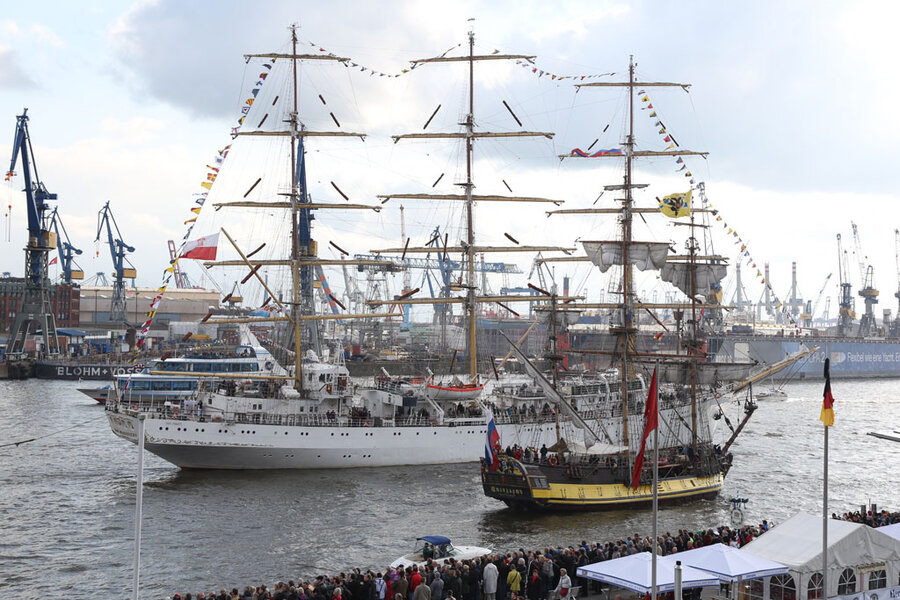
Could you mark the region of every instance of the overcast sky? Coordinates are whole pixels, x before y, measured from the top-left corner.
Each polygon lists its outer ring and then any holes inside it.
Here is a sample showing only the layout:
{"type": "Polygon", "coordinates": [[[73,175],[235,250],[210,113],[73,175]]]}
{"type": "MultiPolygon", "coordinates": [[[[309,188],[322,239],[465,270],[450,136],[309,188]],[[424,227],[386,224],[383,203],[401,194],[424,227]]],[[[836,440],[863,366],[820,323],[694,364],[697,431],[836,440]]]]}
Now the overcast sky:
{"type": "MultiPolygon", "coordinates": [[[[554,157],[576,147],[620,145],[625,119],[625,97],[620,91],[594,88],[575,93],[570,79],[554,80],[550,75],[613,75],[593,80],[615,81],[626,75],[629,55],[634,55],[640,80],[690,82],[691,90],[649,90],[654,106],[682,147],[710,152],[709,158],[687,161],[696,181],[705,181],[708,197],[747,245],[756,263],[770,262],[776,291],[783,296],[790,284],[790,262],[797,261],[801,296],[814,299],[830,271],[837,283],[837,233],[851,250],[850,221],[858,223],[866,263],[873,263],[883,307],[896,309],[897,269],[895,262],[896,145],[900,124],[895,115],[898,7],[890,2],[476,2],[178,2],[174,1],[40,2],[9,5],[0,22],[0,139],[12,140],[16,116],[26,106],[40,176],[58,202],[74,244],[85,251],[79,262],[88,275],[111,269],[107,246],[95,244],[97,211],[109,200],[126,242],[134,246],[139,285],[158,286],[167,260],[166,240],[182,238],[193,200],[217,150],[224,146],[259,71],[259,63],[245,64],[243,53],[287,50],[288,24],[299,23],[301,39],[381,73],[398,74],[413,59],[438,55],[464,42],[473,17],[477,51],[537,55],[534,66],[549,73],[542,77],[514,63],[486,66],[477,72],[476,113],[482,130],[518,130],[502,103],[505,99],[528,130],[555,132],[553,141],[482,142],[475,174],[479,193],[501,193],[508,183],[516,193],[565,199],[568,207],[591,206],[605,184],[619,183],[621,168],[614,162],[560,161],[554,157]]],[[[389,135],[419,131],[437,105],[442,107],[428,131],[454,131],[464,111],[465,75],[460,65],[433,65],[394,79],[336,65],[314,65],[300,84],[309,99],[300,109],[311,129],[333,127],[332,111],[343,129],[368,133],[366,142],[343,140],[310,148],[310,191],[320,201],[339,201],[332,180],[355,202],[374,202],[378,193],[427,191],[438,175],[446,174],[438,188],[449,193],[464,174],[460,148],[448,143],[392,143],[389,135]]],[[[615,233],[599,219],[544,218],[541,206],[478,206],[479,241],[501,244],[507,232],[526,244],[574,245],[576,239],[602,239],[615,233]]],[[[399,242],[399,210],[390,202],[379,215],[320,215],[319,245],[334,241],[353,253],[399,242]]],[[[0,270],[22,274],[25,215],[21,175],[3,186],[2,205],[12,205],[12,216],[3,216],[0,270]]],[[[460,208],[407,205],[407,233],[419,244],[437,224],[459,237],[460,208]]],[[[636,177],[654,185],[644,199],[684,190],[685,182],[671,160],[649,162],[636,177]]],[[[636,126],[638,144],[647,150],[665,147],[646,112],[638,112],[636,126]]],[[[583,267],[560,269],[596,299],[597,284],[583,267]]],[[[229,184],[222,178],[218,201],[239,198],[248,186],[235,175],[229,184]]],[[[209,233],[235,218],[202,213],[195,234],[209,233]]],[[[738,250],[718,223],[716,249],[734,259],[738,250]]],[[[233,167],[252,182],[255,168],[275,163],[272,156],[253,166],[233,167]]],[[[517,262],[528,275],[531,257],[506,255],[494,259],[517,262]]],[[[748,294],[757,298],[763,288],[744,270],[748,294]]],[[[656,239],[674,239],[677,233],[665,223],[656,239]]],[[[856,257],[851,255],[851,283],[860,286],[856,257]]]]}

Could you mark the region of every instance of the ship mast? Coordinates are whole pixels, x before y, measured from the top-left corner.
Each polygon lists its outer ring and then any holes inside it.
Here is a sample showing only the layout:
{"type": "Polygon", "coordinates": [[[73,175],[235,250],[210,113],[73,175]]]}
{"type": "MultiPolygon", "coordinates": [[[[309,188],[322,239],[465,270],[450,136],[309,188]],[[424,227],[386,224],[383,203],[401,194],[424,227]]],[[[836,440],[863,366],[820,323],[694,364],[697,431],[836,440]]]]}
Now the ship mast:
{"type": "MultiPolygon", "coordinates": [[[[520,202],[561,204],[563,200],[520,196],[476,195],[473,172],[475,139],[481,138],[553,137],[553,133],[533,131],[492,132],[476,131],[474,115],[474,66],[476,61],[517,60],[532,61],[535,56],[497,53],[477,56],[474,52],[474,31],[470,28],[468,35],[468,54],[463,56],[440,56],[432,58],[413,60],[413,67],[428,63],[468,62],[468,105],[462,132],[450,133],[416,133],[391,136],[396,142],[402,139],[465,139],[466,155],[466,181],[456,184],[463,188],[463,194],[439,194],[421,193],[378,195],[385,202],[391,199],[420,199],[427,200],[460,201],[465,203],[466,227],[466,239],[461,245],[443,248],[444,257],[449,252],[460,252],[465,258],[466,268],[465,297],[457,297],[426,299],[416,299],[405,297],[392,300],[367,302],[367,306],[423,304],[463,304],[467,313],[467,347],[469,376],[474,381],[477,376],[477,303],[516,302],[534,302],[534,296],[486,296],[478,294],[475,272],[475,258],[477,253],[492,252],[523,252],[562,251],[568,253],[573,249],[556,246],[529,246],[521,245],[508,247],[488,246],[476,246],[474,228],[474,205],[475,201],[488,202],[520,202]]],[[[434,253],[434,247],[405,247],[399,248],[373,249],[371,253],[380,255],[386,253],[402,252],[404,256],[417,253],[424,254],[434,253]]]]}
{"type": "Polygon", "coordinates": [[[622,319],[620,332],[622,344],[621,365],[622,411],[623,445],[629,448],[628,407],[628,385],[633,376],[633,369],[629,362],[629,353],[633,347],[635,330],[632,321],[634,313],[634,300],[632,294],[632,268],[628,261],[628,252],[632,234],[632,212],[633,202],[632,169],[634,154],[634,67],[633,56],[629,56],[629,80],[628,84],[629,102],[629,129],[625,144],[626,153],[624,186],[625,196],[623,201],[622,220],[623,239],[622,244],[623,267],[622,290],[622,319]]]}
{"type": "Polygon", "coordinates": [[[466,169],[467,179],[464,185],[466,200],[467,240],[467,287],[468,333],[467,351],[469,359],[469,378],[474,381],[477,374],[477,351],[475,267],[473,208],[473,193],[472,164],[474,124],[474,31],[471,27],[468,34],[469,40],[469,105],[465,123],[466,135],[466,169]]]}
{"type": "Polygon", "coordinates": [[[297,43],[296,24],[291,24],[292,55],[292,79],[293,103],[292,110],[289,115],[289,121],[291,136],[291,191],[290,195],[292,231],[291,269],[292,285],[292,300],[291,305],[293,318],[294,354],[294,387],[298,392],[302,392],[302,347],[301,322],[299,318],[301,301],[300,294],[300,260],[298,191],[297,170],[296,166],[298,162],[297,154],[299,135],[298,108],[299,110],[297,66],[297,43]]]}

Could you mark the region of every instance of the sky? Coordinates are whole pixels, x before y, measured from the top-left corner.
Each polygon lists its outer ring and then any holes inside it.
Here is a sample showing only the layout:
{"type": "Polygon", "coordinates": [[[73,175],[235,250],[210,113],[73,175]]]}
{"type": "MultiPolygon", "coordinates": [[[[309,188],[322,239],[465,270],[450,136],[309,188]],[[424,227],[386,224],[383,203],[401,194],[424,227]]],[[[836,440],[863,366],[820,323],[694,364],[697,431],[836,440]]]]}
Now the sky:
{"type": "MultiPolygon", "coordinates": [[[[466,100],[466,72],[461,64],[428,65],[401,75],[412,59],[464,53],[470,26],[475,32],[476,52],[535,55],[534,65],[480,63],[476,75],[476,120],[483,131],[553,131],[553,140],[487,140],[476,144],[475,193],[507,193],[565,199],[564,208],[614,205],[602,186],[621,182],[619,159],[558,160],[575,147],[620,147],[626,121],[627,94],[614,88],[573,88],[572,78],[554,79],[551,75],[592,76],[584,81],[620,81],[633,55],[639,80],[691,83],[690,89],[649,89],[650,102],[681,147],[710,152],[707,159],[687,159],[689,169],[723,219],[710,227],[717,251],[735,260],[744,244],[744,286],[754,300],[764,289],[750,264],[769,263],[774,291],[784,299],[789,291],[791,263],[797,262],[799,295],[814,300],[831,272],[825,295],[836,296],[839,233],[845,249],[854,251],[850,222],[857,224],[864,265],[872,264],[883,307],[896,310],[896,141],[900,127],[890,108],[900,85],[893,74],[900,43],[892,30],[900,11],[893,2],[523,2],[302,2],[86,1],[75,3],[48,1],[10,5],[0,19],[0,140],[13,140],[16,118],[25,106],[40,179],[59,197],[58,207],[87,276],[112,270],[107,245],[95,242],[98,211],[109,201],[142,286],[158,287],[168,260],[167,240],[181,241],[195,199],[219,149],[223,148],[260,71],[261,61],[244,62],[243,54],[288,50],[289,25],[296,22],[302,48],[349,57],[356,67],[309,62],[301,71],[301,118],[310,129],[335,129],[332,112],[344,131],[365,131],[367,138],[314,140],[308,149],[309,188],[316,201],[343,202],[332,182],[354,202],[378,204],[377,194],[436,191],[452,194],[466,174],[462,147],[443,141],[393,143],[389,136],[419,131],[439,104],[428,131],[458,131],[466,100]],[[501,102],[505,101],[523,124],[520,129],[501,102]]],[[[525,244],[575,247],[576,240],[612,238],[615,226],[598,217],[545,217],[543,205],[480,204],[476,212],[477,241],[495,245],[509,244],[506,233],[525,244]]],[[[323,211],[314,225],[321,255],[333,256],[331,241],[352,253],[401,244],[399,204],[392,200],[379,212],[323,211]]],[[[271,142],[238,138],[207,202],[239,201],[256,176],[285,168],[286,155],[271,142]]],[[[206,206],[191,237],[230,228],[245,246],[271,236],[268,253],[274,253],[285,222],[257,209],[248,217],[206,206]]],[[[21,276],[26,226],[21,174],[1,189],[3,210],[0,269],[21,276]]],[[[447,203],[406,203],[405,223],[412,245],[423,244],[436,226],[458,240],[463,236],[461,207],[447,203]]],[[[652,184],[640,201],[685,190],[688,182],[671,159],[642,163],[634,179],[652,184]]],[[[573,290],[596,302],[606,285],[589,266],[556,266],[556,276],[571,275],[573,290]]],[[[634,131],[640,148],[662,150],[665,144],[638,97],[634,131]]],[[[286,68],[276,65],[260,94],[289,96],[286,68]]],[[[524,273],[507,283],[525,285],[533,257],[519,253],[487,258],[517,263],[524,273]]],[[[679,229],[656,218],[647,234],[675,243],[679,229]]],[[[268,175],[253,197],[271,200],[282,189],[268,175]]],[[[240,276],[232,272],[204,280],[227,291],[240,276]]],[[[848,255],[853,293],[860,285],[858,255],[848,255]]],[[[658,284],[647,275],[638,284],[647,296],[658,284]]],[[[344,288],[340,272],[329,272],[333,289],[344,288]]],[[[193,263],[185,269],[197,281],[205,271],[193,263]]],[[[734,294],[734,277],[725,281],[726,301],[734,294]]]]}

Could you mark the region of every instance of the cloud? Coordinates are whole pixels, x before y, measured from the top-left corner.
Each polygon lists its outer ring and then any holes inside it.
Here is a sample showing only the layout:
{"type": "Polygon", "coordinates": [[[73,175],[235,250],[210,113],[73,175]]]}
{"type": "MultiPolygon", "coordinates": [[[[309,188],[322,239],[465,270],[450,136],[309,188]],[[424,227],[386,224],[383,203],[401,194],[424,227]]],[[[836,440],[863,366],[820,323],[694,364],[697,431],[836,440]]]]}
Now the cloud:
{"type": "Polygon", "coordinates": [[[17,37],[21,34],[21,30],[18,25],[17,22],[11,19],[0,20],[0,35],[3,35],[5,37],[17,37]]]}
{"type": "Polygon", "coordinates": [[[65,46],[63,40],[45,25],[37,24],[33,24],[30,28],[31,33],[40,41],[57,48],[61,48],[65,46]]]}
{"type": "Polygon", "coordinates": [[[17,52],[8,47],[0,46],[0,88],[19,89],[32,89],[38,87],[37,83],[21,65],[20,58],[17,52]]]}

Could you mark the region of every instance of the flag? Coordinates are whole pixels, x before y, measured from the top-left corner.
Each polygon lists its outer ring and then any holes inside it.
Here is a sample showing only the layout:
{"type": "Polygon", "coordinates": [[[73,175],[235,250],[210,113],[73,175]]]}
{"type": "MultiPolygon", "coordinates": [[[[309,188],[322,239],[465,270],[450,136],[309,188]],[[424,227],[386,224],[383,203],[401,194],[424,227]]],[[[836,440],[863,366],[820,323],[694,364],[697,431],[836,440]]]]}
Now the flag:
{"type": "Polygon", "coordinates": [[[180,258],[204,260],[216,260],[217,248],[219,233],[211,235],[202,237],[195,240],[186,242],[184,245],[180,258]]]}
{"type": "Polygon", "coordinates": [[[496,470],[499,466],[498,449],[500,445],[500,438],[494,420],[492,412],[488,409],[486,416],[488,420],[485,444],[485,460],[489,465],[491,470],[496,470]]]}
{"type": "Polygon", "coordinates": [[[666,196],[659,201],[659,210],[665,215],[671,218],[677,218],[691,215],[691,190],[687,190],[689,192],[672,194],[666,196]]]}
{"type": "Polygon", "coordinates": [[[644,413],[644,428],[640,450],[635,458],[634,467],[632,478],[632,486],[635,490],[639,487],[640,475],[643,464],[643,459],[646,445],[646,441],[652,431],[657,428],[658,424],[657,393],[657,376],[656,369],[654,369],[644,413]]]}
{"type": "Polygon", "coordinates": [[[54,257],[48,264],[48,266],[52,265],[57,264],[58,260],[58,257],[54,257]]]}
{"type": "Polygon", "coordinates": [[[657,341],[662,339],[664,335],[662,332],[656,334],[652,337],[657,341]]]}
{"type": "Polygon", "coordinates": [[[830,375],[830,359],[826,357],[824,366],[825,386],[823,396],[823,403],[820,415],[820,419],[826,427],[834,426],[834,412],[833,408],[834,400],[831,390],[830,375]]]}

